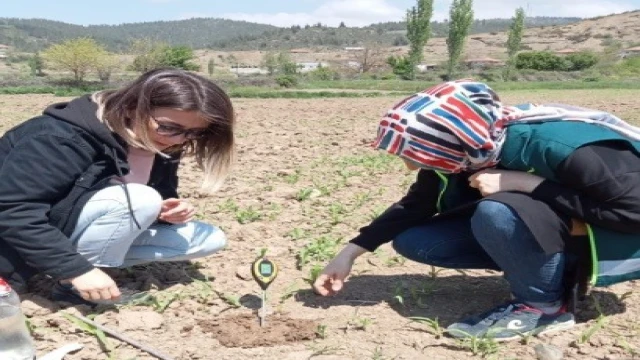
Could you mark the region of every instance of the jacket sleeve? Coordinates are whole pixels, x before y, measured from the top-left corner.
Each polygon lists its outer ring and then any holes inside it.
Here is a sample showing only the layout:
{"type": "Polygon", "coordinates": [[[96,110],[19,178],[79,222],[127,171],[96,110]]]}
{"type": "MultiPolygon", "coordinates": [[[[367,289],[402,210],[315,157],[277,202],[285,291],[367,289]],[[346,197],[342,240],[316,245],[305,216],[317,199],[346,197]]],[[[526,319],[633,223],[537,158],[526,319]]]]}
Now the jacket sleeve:
{"type": "Polygon", "coordinates": [[[53,204],[69,192],[76,179],[91,162],[90,154],[85,147],[87,143],[79,139],[59,137],[48,133],[20,138],[7,153],[0,170],[0,237],[17,251],[28,265],[56,279],[71,278],[90,271],[93,267],[82,255],[78,254],[69,238],[49,223],[48,215],[53,204]]]}
{"type": "Polygon", "coordinates": [[[437,204],[439,192],[439,178],[434,171],[424,170],[419,170],[416,182],[411,186],[407,194],[399,201],[392,205],[368,225],[360,229],[360,234],[350,241],[355,244],[370,251],[374,251],[378,247],[384,243],[393,240],[394,237],[406,230],[421,223],[436,214],[437,204]]]}
{"type": "Polygon", "coordinates": [[[148,185],[158,191],[163,199],[174,198],[178,198],[179,196],[177,191],[179,179],[178,176],[178,170],[180,162],[181,154],[174,154],[169,158],[165,158],[159,155],[156,155],[152,171],[152,175],[148,185]]]}
{"type": "Polygon", "coordinates": [[[612,145],[599,144],[586,146],[577,150],[561,163],[556,170],[557,182],[546,180],[535,189],[532,196],[547,203],[558,211],[577,219],[582,220],[590,224],[616,231],[628,233],[640,233],[640,158],[631,150],[612,145]]]}

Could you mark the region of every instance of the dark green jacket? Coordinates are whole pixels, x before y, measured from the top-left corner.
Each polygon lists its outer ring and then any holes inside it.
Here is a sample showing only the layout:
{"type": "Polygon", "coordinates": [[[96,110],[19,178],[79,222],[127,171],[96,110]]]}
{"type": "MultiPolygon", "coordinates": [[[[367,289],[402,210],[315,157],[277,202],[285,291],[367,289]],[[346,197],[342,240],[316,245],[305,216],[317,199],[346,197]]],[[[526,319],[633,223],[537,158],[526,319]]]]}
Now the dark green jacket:
{"type": "Polygon", "coordinates": [[[637,173],[640,169],[640,142],[627,140],[617,133],[604,127],[578,122],[563,121],[529,125],[525,124],[512,125],[508,128],[507,139],[502,152],[501,165],[509,169],[532,172],[549,180],[544,183],[532,194],[568,215],[586,221],[588,226],[592,265],[591,284],[598,286],[603,286],[627,280],[640,278],[640,225],[637,221],[637,196],[640,186],[640,177],[637,173]],[[617,164],[614,156],[609,157],[605,173],[595,174],[584,171],[588,168],[597,168],[598,158],[593,158],[591,163],[575,164],[572,178],[558,179],[558,167],[567,166],[566,160],[579,149],[591,144],[599,143],[622,146],[637,155],[617,164]],[[565,184],[572,181],[575,187],[593,185],[593,189],[586,190],[583,194],[577,192],[573,197],[565,195],[560,199],[558,183],[565,184]],[[600,206],[587,212],[576,211],[575,202],[601,202],[600,206]],[[606,220],[602,214],[608,211],[611,215],[606,220]],[[598,188],[597,183],[604,184],[598,188]],[[573,205],[574,211],[568,209],[573,205]]]}

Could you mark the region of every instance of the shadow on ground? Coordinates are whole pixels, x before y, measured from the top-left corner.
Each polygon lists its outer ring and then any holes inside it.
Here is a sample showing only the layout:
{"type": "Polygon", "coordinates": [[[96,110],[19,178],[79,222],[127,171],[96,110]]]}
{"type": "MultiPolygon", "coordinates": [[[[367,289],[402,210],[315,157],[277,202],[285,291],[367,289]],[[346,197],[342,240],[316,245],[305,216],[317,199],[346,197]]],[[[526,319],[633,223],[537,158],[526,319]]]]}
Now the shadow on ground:
{"type": "MultiPolygon", "coordinates": [[[[320,297],[311,290],[302,290],[296,295],[296,299],[308,307],[325,309],[337,306],[372,306],[385,303],[403,317],[424,317],[439,320],[441,326],[447,326],[453,322],[471,315],[475,315],[509,299],[510,295],[507,283],[499,276],[467,276],[463,275],[441,276],[434,279],[426,275],[410,274],[412,275],[393,275],[389,276],[373,275],[354,276],[345,284],[345,288],[335,297],[320,297]]],[[[598,317],[600,308],[604,315],[612,315],[622,313],[626,310],[624,303],[613,293],[595,289],[578,305],[576,317],[579,322],[584,322],[598,317]]]]}

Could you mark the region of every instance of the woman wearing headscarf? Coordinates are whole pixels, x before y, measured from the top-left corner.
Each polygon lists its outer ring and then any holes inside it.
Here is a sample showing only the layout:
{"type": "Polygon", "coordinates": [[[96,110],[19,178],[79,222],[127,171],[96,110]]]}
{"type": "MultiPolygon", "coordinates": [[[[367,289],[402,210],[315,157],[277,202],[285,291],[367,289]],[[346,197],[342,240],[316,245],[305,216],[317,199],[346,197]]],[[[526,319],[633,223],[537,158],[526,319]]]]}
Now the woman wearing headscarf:
{"type": "Polygon", "coordinates": [[[565,105],[534,105],[503,106],[497,94],[487,84],[466,80],[441,84],[406,98],[389,110],[380,122],[374,147],[399,156],[410,169],[419,169],[416,180],[405,196],[367,226],[327,265],[314,284],[314,290],[322,296],[333,295],[340,291],[357,257],[389,241],[397,252],[414,261],[444,268],[501,270],[510,287],[512,299],[483,313],[450,325],[447,332],[454,337],[489,336],[499,340],[515,339],[525,335],[548,333],[569,329],[575,324],[568,289],[580,283],[602,286],[640,277],[640,130],[609,113],[565,105]]]}

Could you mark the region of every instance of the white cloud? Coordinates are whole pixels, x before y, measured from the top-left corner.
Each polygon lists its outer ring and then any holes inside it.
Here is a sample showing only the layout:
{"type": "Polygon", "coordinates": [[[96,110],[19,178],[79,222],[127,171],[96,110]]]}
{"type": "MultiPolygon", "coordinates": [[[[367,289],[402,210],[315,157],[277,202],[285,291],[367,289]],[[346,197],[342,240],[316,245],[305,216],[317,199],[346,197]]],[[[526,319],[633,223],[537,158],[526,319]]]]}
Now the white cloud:
{"type": "MultiPolygon", "coordinates": [[[[638,5],[637,1],[631,0],[565,0],[561,1],[555,0],[540,0],[536,1],[528,0],[483,0],[474,2],[474,12],[475,18],[481,19],[498,18],[509,18],[513,16],[516,8],[521,7],[526,11],[528,16],[576,17],[583,17],[585,18],[606,15],[637,9],[638,5]]],[[[448,18],[448,13],[452,0],[445,0],[436,3],[436,8],[434,12],[434,19],[441,20],[448,18]]]]}
{"type": "Polygon", "coordinates": [[[281,26],[302,25],[320,23],[332,26],[337,26],[340,22],[344,22],[348,26],[365,26],[374,23],[389,21],[398,21],[403,19],[406,10],[390,4],[388,0],[329,0],[314,10],[308,13],[289,13],[285,12],[271,13],[231,13],[221,14],[220,17],[237,20],[243,20],[252,22],[265,23],[281,26]]]}
{"type": "MultiPolygon", "coordinates": [[[[326,25],[337,26],[342,21],[348,26],[365,26],[375,23],[391,21],[403,21],[407,8],[415,5],[415,1],[371,0],[318,0],[321,4],[311,12],[235,13],[212,14],[196,13],[184,13],[180,15],[180,19],[199,17],[213,17],[222,18],[283,26],[314,24],[319,22],[326,25]]],[[[594,17],[638,9],[638,0],[537,0],[476,0],[474,4],[475,19],[508,18],[513,16],[516,8],[523,7],[529,16],[580,17],[594,17]]],[[[447,19],[452,0],[439,0],[434,2],[434,10],[433,19],[440,21],[447,19]]],[[[146,1],[166,2],[178,0],[148,0],[146,1]]]]}

